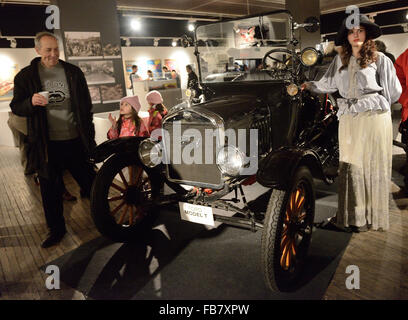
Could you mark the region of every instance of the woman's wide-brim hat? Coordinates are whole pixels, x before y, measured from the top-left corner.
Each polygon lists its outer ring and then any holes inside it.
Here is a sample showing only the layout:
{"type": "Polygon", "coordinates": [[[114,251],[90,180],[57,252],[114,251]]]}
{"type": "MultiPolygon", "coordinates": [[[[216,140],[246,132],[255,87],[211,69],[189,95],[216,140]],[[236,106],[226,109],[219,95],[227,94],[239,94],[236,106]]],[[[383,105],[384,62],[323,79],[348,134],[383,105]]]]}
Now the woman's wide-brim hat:
{"type": "MultiPolygon", "coordinates": [[[[380,26],[374,23],[365,15],[359,13],[359,25],[365,27],[366,31],[366,40],[378,38],[382,34],[380,26]]],[[[343,45],[347,39],[349,29],[346,22],[354,24],[352,27],[356,27],[354,19],[351,16],[344,19],[335,39],[335,45],[338,46],[343,45]]]]}

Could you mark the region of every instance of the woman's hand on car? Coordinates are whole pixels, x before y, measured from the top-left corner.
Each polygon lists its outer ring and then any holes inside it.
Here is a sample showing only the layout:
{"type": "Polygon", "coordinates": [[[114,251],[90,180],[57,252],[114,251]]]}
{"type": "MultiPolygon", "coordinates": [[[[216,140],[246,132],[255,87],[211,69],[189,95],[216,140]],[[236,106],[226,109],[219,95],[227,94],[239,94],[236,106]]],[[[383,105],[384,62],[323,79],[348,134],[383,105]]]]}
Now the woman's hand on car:
{"type": "Polygon", "coordinates": [[[301,91],[305,90],[309,90],[311,85],[310,82],[305,82],[301,85],[300,89],[301,87],[301,91]]]}

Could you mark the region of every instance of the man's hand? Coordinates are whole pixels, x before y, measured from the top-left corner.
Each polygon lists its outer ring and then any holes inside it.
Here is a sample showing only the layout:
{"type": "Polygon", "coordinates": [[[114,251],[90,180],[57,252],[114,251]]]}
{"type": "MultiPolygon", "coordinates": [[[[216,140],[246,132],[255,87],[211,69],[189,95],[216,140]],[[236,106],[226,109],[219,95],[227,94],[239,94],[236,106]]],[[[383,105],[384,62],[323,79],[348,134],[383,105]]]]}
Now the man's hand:
{"type": "Polygon", "coordinates": [[[43,96],[37,93],[35,93],[32,97],[31,101],[33,106],[40,106],[45,107],[47,104],[47,99],[43,96]]]}

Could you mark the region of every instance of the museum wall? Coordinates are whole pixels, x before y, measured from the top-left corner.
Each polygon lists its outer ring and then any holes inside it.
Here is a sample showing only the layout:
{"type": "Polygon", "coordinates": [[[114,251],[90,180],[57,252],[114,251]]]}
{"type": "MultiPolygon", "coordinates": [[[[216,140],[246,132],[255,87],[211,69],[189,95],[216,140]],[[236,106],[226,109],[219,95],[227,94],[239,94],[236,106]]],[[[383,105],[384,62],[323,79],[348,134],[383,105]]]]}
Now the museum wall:
{"type": "MultiPolygon", "coordinates": [[[[160,59],[163,67],[165,59],[170,59],[175,61],[176,69],[180,75],[181,79],[181,87],[186,89],[187,81],[187,73],[184,67],[188,64],[192,64],[198,76],[198,70],[196,70],[196,60],[193,47],[186,48],[180,47],[122,47],[122,57],[125,69],[126,61],[134,61],[138,67],[138,73],[144,80],[147,70],[152,67],[148,65],[148,60],[153,60],[160,59]]],[[[129,87],[129,80],[127,76],[126,83],[127,87],[129,87]]]]}

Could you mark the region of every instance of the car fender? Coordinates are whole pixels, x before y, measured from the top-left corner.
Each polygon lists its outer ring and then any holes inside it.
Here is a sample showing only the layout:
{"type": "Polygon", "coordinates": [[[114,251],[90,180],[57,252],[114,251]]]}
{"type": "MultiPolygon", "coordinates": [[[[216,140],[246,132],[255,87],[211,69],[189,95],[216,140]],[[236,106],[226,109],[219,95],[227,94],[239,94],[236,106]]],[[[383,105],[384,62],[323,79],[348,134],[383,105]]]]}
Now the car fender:
{"type": "Polygon", "coordinates": [[[110,157],[111,155],[119,153],[133,153],[137,154],[139,148],[140,142],[147,138],[141,137],[137,137],[131,136],[133,137],[123,137],[106,141],[96,146],[91,155],[91,158],[94,163],[98,163],[103,161],[110,157]]]}
{"type": "Polygon", "coordinates": [[[285,190],[289,188],[293,177],[297,168],[303,165],[307,166],[310,170],[314,178],[320,179],[328,183],[332,183],[325,175],[320,161],[316,153],[310,149],[302,149],[294,147],[284,147],[272,152],[259,164],[259,168],[257,174],[257,181],[265,187],[274,188],[285,190]]]}

